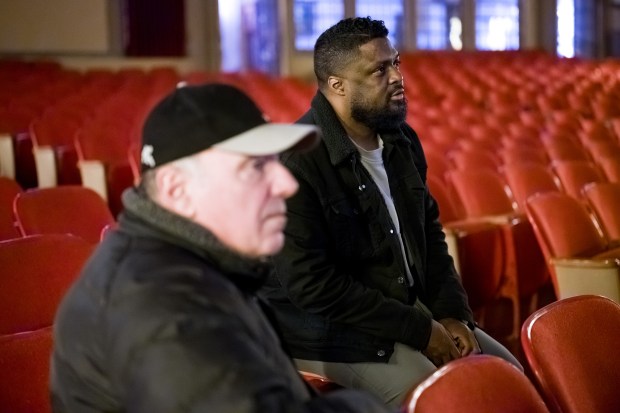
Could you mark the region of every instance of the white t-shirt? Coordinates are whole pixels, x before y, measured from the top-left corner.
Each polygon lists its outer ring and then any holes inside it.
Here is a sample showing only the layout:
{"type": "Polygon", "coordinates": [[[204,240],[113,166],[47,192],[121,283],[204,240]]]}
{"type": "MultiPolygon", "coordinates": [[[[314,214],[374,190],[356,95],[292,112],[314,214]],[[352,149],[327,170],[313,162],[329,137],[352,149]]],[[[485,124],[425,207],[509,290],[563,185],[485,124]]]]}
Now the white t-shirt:
{"type": "Polygon", "coordinates": [[[413,279],[408,264],[400,230],[400,225],[396,209],[391,194],[388,177],[383,162],[382,154],[383,148],[383,142],[378,135],[379,148],[369,151],[364,149],[359,146],[351,139],[360,154],[362,164],[370,174],[373,180],[378,187],[383,197],[391,218],[394,232],[398,237],[405,265],[406,275],[410,286],[413,285],[413,279]]]}

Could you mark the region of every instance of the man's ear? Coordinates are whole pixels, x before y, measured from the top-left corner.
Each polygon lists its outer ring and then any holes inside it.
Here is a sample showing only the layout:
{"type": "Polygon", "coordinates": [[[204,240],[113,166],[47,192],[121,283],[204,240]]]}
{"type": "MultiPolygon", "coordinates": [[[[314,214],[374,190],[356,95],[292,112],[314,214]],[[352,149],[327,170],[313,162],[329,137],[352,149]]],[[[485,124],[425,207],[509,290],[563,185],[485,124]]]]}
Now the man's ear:
{"type": "Polygon", "coordinates": [[[190,218],[194,216],[195,210],[190,192],[187,185],[189,181],[189,172],[174,165],[164,165],[156,171],[155,179],[157,187],[158,201],[164,207],[182,216],[190,218]]]}
{"type": "Polygon", "coordinates": [[[344,88],[344,84],[343,79],[337,76],[330,76],[327,81],[328,89],[330,92],[340,96],[344,96],[345,93],[344,88]]]}

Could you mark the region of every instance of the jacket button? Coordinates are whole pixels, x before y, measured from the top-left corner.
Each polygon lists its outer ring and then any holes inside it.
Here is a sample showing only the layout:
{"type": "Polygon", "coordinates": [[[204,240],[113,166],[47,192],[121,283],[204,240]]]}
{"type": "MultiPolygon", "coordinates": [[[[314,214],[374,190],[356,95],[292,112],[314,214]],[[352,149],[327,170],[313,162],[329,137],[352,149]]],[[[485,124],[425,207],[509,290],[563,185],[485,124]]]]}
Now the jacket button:
{"type": "Polygon", "coordinates": [[[406,279],[402,276],[400,276],[399,278],[398,276],[397,282],[400,284],[404,284],[405,280],[406,279]]]}
{"type": "Polygon", "coordinates": [[[387,353],[383,350],[381,349],[377,351],[377,355],[380,357],[384,357],[386,354],[387,353]]]}
{"type": "Polygon", "coordinates": [[[395,232],[393,231],[395,230],[391,229],[389,230],[390,234],[393,234],[395,232]]]}

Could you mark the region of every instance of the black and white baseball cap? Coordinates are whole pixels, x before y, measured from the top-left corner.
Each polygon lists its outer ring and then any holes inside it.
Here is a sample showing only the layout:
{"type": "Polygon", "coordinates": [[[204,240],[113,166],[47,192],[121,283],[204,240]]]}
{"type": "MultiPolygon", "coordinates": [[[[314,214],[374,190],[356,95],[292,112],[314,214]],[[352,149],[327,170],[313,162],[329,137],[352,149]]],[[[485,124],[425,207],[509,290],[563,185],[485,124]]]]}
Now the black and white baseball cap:
{"type": "Polygon", "coordinates": [[[288,150],[303,151],[313,148],[320,141],[320,130],[313,125],[270,123],[266,121],[261,111],[249,96],[233,86],[215,83],[196,86],[184,86],[178,88],[156,105],[147,117],[143,128],[142,139],[141,166],[143,171],[155,168],[169,162],[198,153],[209,148],[214,148],[250,156],[261,156],[280,153],[288,150]]]}

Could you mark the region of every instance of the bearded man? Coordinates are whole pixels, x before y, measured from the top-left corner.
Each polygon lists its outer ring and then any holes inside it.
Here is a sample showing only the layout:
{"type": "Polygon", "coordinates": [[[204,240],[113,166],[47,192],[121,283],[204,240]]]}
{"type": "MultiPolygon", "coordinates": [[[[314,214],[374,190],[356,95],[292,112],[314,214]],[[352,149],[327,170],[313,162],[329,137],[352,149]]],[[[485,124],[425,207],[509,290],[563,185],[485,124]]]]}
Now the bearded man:
{"type": "Polygon", "coordinates": [[[384,22],[365,18],[344,19],[327,30],[317,40],[314,51],[314,67],[319,87],[310,109],[298,122],[320,126],[324,138],[319,146],[304,156],[285,154],[282,160],[299,182],[299,191],[287,201],[287,223],[284,248],[274,259],[274,269],[263,292],[274,308],[298,368],[322,375],[345,387],[367,389],[392,406],[398,406],[410,390],[438,367],[451,360],[483,352],[499,356],[522,368],[506,348],[475,326],[466,294],[447,248],[437,205],[426,184],[427,166],[420,141],[412,128],[405,122],[407,106],[399,54],[392,46],[384,22]]]}

